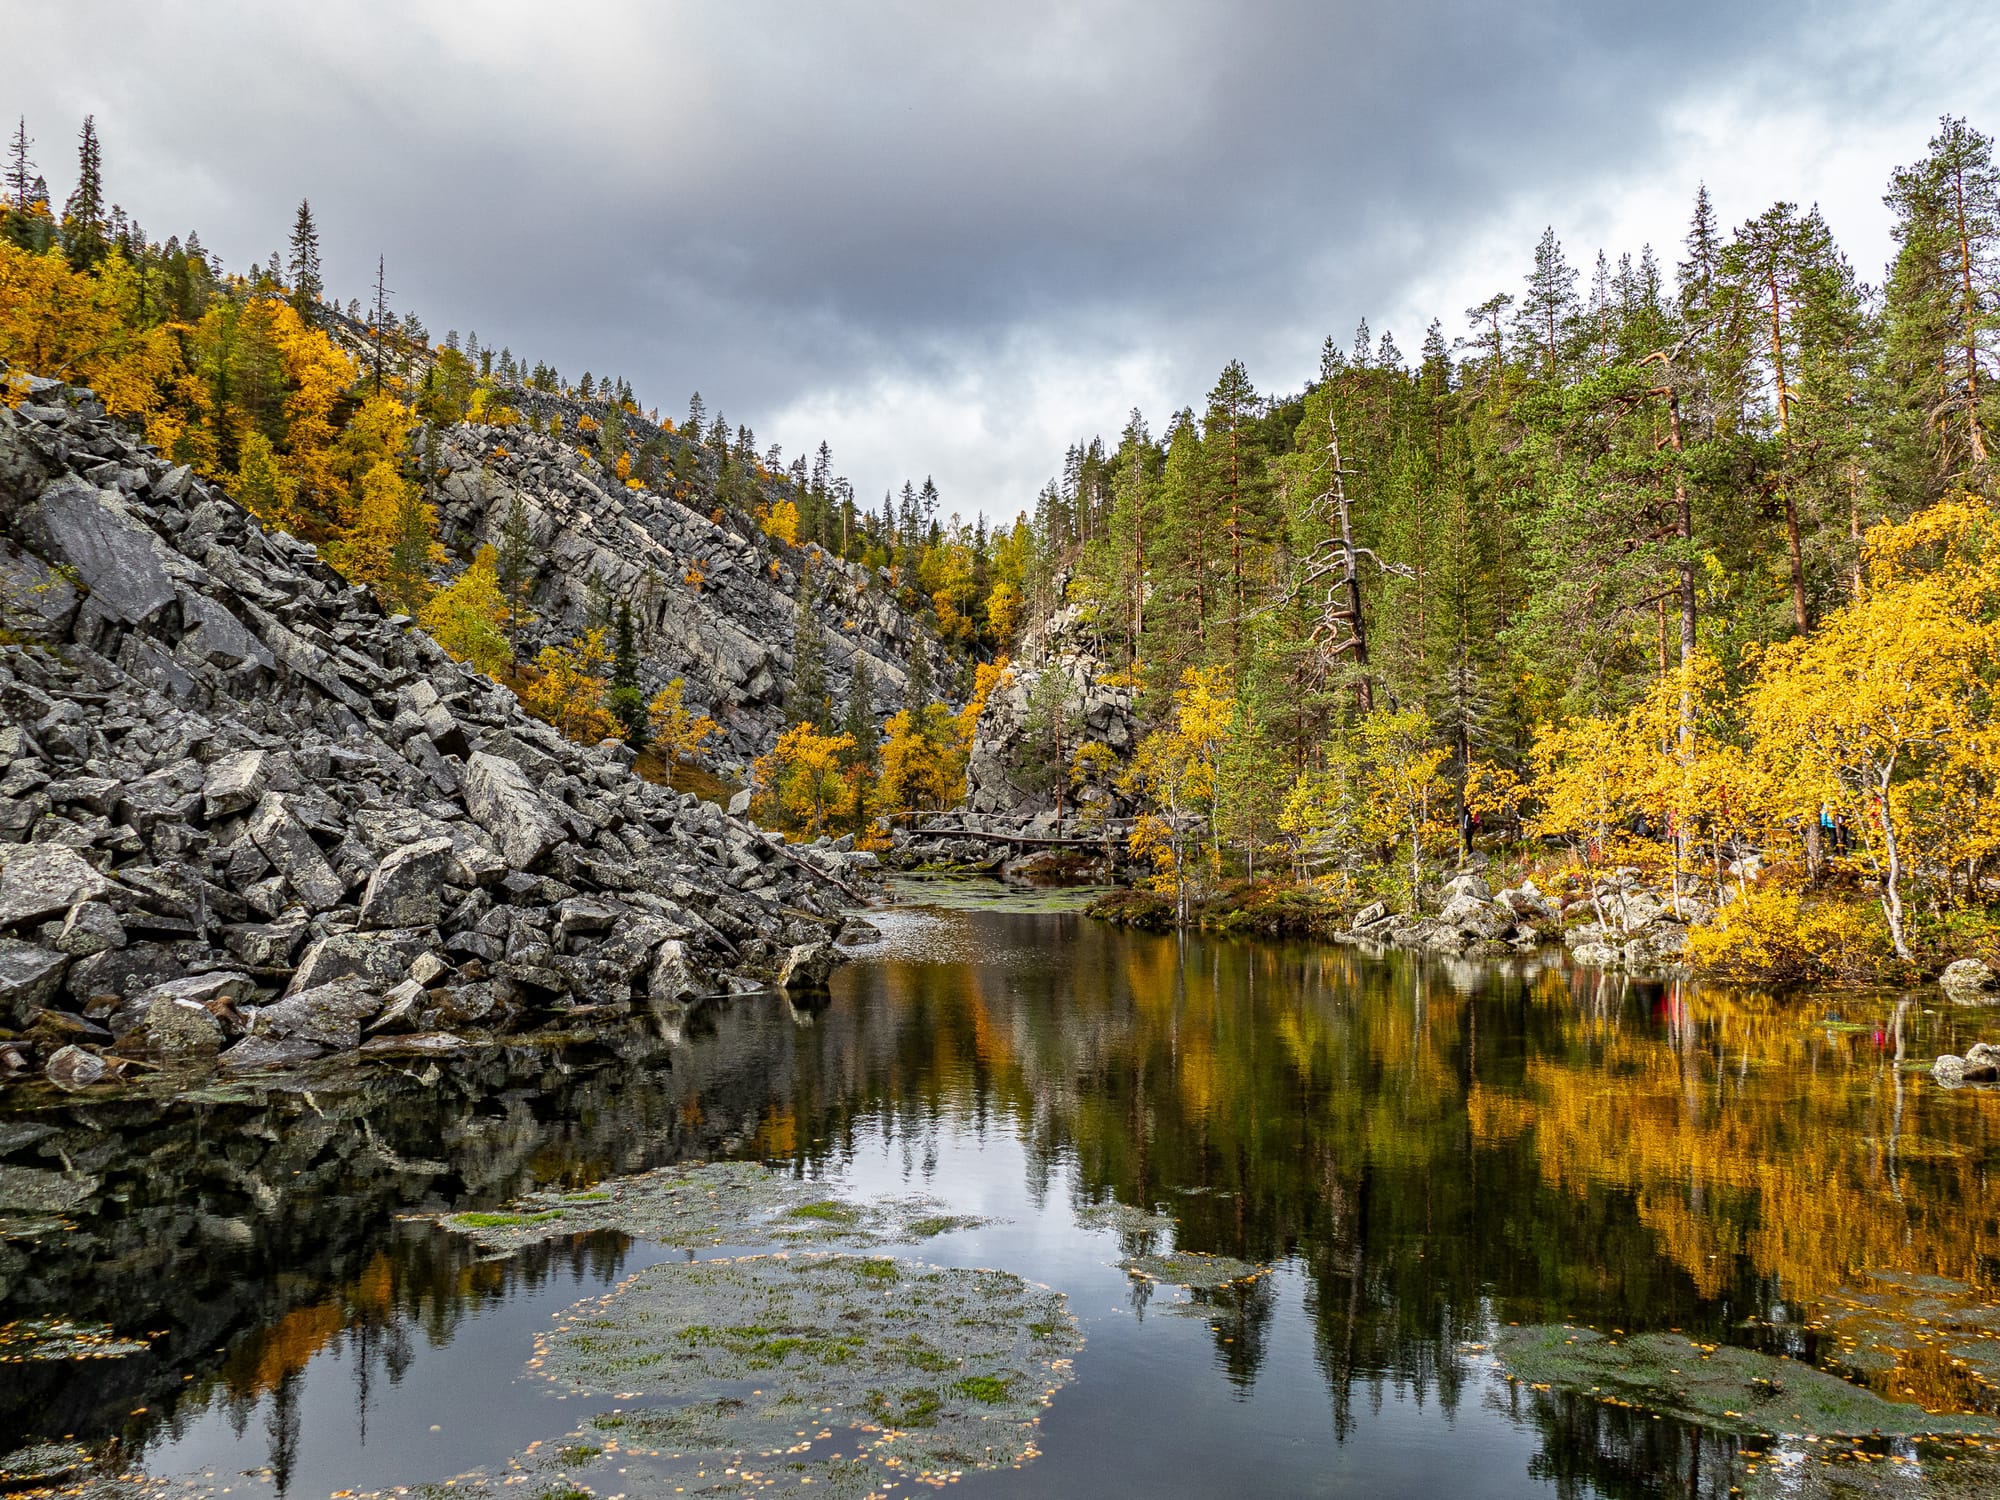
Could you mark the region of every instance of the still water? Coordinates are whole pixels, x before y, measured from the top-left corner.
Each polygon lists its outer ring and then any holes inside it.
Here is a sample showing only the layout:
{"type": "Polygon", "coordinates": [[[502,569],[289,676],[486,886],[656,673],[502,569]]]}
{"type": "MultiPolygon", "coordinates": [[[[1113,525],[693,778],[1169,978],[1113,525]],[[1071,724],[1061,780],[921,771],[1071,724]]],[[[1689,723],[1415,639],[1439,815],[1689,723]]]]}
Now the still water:
{"type": "MultiPolygon", "coordinates": [[[[1066,912],[918,908],[879,914],[885,935],[810,1009],[770,996],[719,1005],[644,1043],[552,1053],[512,1049],[443,1075],[412,1066],[333,1074],[280,1088],[222,1085],[169,1101],[0,1098],[0,1197],[21,1170],[60,1168],[96,1187],[68,1216],[0,1205],[0,1453],[39,1437],[115,1443],[121,1468],[236,1494],[310,1497],[439,1484],[565,1432],[591,1408],[523,1375],[533,1336],[567,1307],[674,1251],[603,1232],[496,1259],[417,1216],[696,1158],[760,1159],[853,1196],[923,1192],[990,1222],[903,1251],[938,1264],[1005,1267],[1066,1293],[1087,1340],[1023,1470],[968,1474],[959,1488],[994,1496],[1643,1496],[1762,1492],[1773,1466],[1753,1447],[1640,1411],[1506,1381],[1484,1346],[1504,1324],[1562,1321],[1622,1333],[1668,1329],[1829,1364],[1842,1356],[1834,1330],[1860,1304],[1894,1323],[1881,1272],[1950,1279],[1961,1343],[1889,1331],[1855,1377],[1897,1400],[2000,1414],[1977,1325],[2000,1325],[2000,1092],[1938,1090],[1915,1064],[1977,1038],[1979,1017],[1919,995],[1794,995],[1637,983],[1549,963],[1447,963],[1346,950],[1127,934],[1066,912]],[[1188,1314],[1188,1293],[1127,1276],[1118,1231],[1081,1222],[1080,1211],[1111,1203],[1166,1212],[1178,1247],[1273,1267],[1188,1314]],[[56,1317],[142,1344],[119,1358],[19,1360],[23,1321],[56,1317]]],[[[1872,1453],[1901,1494],[1950,1494],[1946,1457],[1908,1446],[1872,1453]]]]}

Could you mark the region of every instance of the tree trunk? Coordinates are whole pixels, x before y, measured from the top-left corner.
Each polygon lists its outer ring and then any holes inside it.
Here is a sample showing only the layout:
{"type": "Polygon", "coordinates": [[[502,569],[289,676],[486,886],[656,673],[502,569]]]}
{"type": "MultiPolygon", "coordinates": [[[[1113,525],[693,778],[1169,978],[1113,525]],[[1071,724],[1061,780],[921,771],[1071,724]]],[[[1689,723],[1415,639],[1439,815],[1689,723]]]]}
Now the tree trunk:
{"type": "Polygon", "coordinates": [[[1880,798],[1885,860],[1883,880],[1882,904],[1896,956],[1907,962],[1914,960],[1904,933],[1904,910],[1900,892],[1901,860],[1889,795],[1894,763],[1894,757],[1883,767],[1877,778],[1880,798]]]}
{"type": "Polygon", "coordinates": [[[1861,539],[1862,535],[1859,502],[1861,475],[1858,465],[1851,465],[1849,470],[1850,536],[1854,551],[1851,581],[1851,596],[1857,603],[1862,596],[1864,581],[1861,539]]]}
{"type": "Polygon", "coordinates": [[[1796,628],[1803,635],[1809,630],[1809,622],[1802,556],[1800,529],[1795,501],[1788,485],[1783,494],[1796,628]]]}
{"type": "Polygon", "coordinates": [[[1978,413],[1977,306],[1972,280],[1969,239],[1962,171],[1953,173],[1956,215],[1962,274],[1966,369],[1966,406],[1969,436],[1974,464],[1983,466],[1986,460],[1985,440],[1978,413]]]}

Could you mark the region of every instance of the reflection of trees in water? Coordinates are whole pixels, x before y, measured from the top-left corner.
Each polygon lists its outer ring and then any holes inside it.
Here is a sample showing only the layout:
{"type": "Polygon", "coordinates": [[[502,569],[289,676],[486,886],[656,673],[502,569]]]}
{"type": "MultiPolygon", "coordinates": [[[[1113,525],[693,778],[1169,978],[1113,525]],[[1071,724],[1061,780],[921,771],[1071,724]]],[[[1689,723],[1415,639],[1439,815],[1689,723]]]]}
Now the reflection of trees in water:
{"type": "Polygon", "coordinates": [[[1741,1441],[1627,1408],[1613,1407],[1569,1393],[1527,1391],[1516,1383],[1493,1395],[1494,1406],[1531,1423],[1541,1433],[1542,1448],[1529,1462],[1529,1476],[1552,1483],[1559,1500],[1727,1500],[1744,1479],[1741,1441]]]}
{"type": "Polygon", "coordinates": [[[304,1372],[294,1368],[283,1375],[272,1393],[266,1418],[266,1427],[269,1437],[268,1465],[272,1472],[272,1482],[280,1498],[287,1493],[297,1460],[300,1436],[299,1394],[304,1372]]]}
{"type": "Polygon", "coordinates": [[[300,1438],[300,1405],[307,1366],[321,1354],[343,1355],[352,1373],[357,1444],[366,1447],[368,1419],[379,1377],[396,1386],[413,1360],[416,1337],[436,1347],[447,1343],[478,1307],[560,1279],[606,1281],[618,1275],[627,1254],[621,1237],[602,1233],[540,1244],[508,1260],[483,1259],[473,1243],[424,1225],[400,1225],[359,1275],[319,1302],[299,1308],[235,1341],[217,1372],[190,1385],[175,1409],[171,1430],[178,1437],[202,1412],[220,1406],[240,1440],[261,1405],[269,1442],[267,1462],[281,1496],[295,1467],[300,1438]]]}
{"type": "Polygon", "coordinates": [[[616,1244],[543,1247],[513,1268],[482,1264],[435,1231],[389,1224],[397,1210],[488,1205],[545,1181],[575,1182],[717,1151],[730,1136],[753,1129],[774,1089],[789,1089],[793,1028],[779,1005],[751,1004],[697,1015],[684,1048],[635,1038],[630,1052],[511,1049],[428,1078],[382,1066],[317,1080],[310,1091],[235,1085],[157,1108],[139,1099],[65,1103],[38,1116],[58,1129],[34,1146],[54,1160],[58,1152],[104,1181],[96,1202],[55,1255],[37,1255],[34,1278],[15,1276],[0,1242],[0,1321],[51,1312],[156,1336],[148,1354],[118,1360],[16,1365],[0,1384],[0,1451],[36,1434],[119,1435],[138,1446],[165,1420],[176,1433],[208,1402],[220,1402],[241,1437],[258,1404],[324,1349],[349,1350],[362,1421],[380,1377],[396,1382],[421,1341],[444,1343],[477,1301],[504,1295],[510,1277],[536,1281],[574,1264],[601,1273],[616,1244]]]}
{"type": "MultiPolygon", "coordinates": [[[[972,1130],[1009,1113],[1028,1141],[1032,1188],[1072,1160],[1082,1200],[1171,1206],[1181,1248],[1265,1261],[1298,1257],[1337,1432],[1352,1431],[1357,1392],[1457,1404],[1469,1372],[1458,1345],[1479,1338],[1493,1316],[1725,1332],[1745,1314],[1794,1307],[1866,1264],[1907,1264],[1979,1281],[1983,1248],[2000,1241],[2000,1223],[1978,1181],[1995,1155],[1995,1101],[1911,1091],[1894,1062],[1949,1042],[1948,1025],[1880,1000],[1843,998],[1865,1029],[1827,1028],[1827,1002],[1567,974],[1362,958],[1350,951],[1148,937],[1079,923],[1054,942],[1042,923],[985,917],[1000,928],[1006,966],[883,964],[861,973],[816,1029],[814,1055],[800,1058],[791,1109],[830,1145],[799,1150],[800,1160],[838,1151],[861,1117],[879,1114],[907,1143],[934,1140],[944,1121],[972,1130]]],[[[1224,1325],[1216,1352],[1234,1381],[1254,1382],[1263,1341],[1224,1325]]]]}
{"type": "MultiPolygon", "coordinates": [[[[299,1092],[239,1090],[157,1111],[139,1102],[65,1103],[46,1142],[106,1184],[79,1232],[0,1303],[0,1319],[51,1310],[133,1331],[168,1330],[147,1356],[75,1366],[13,1367],[0,1388],[0,1450],[15,1433],[145,1434],[162,1408],[219,1403],[241,1427],[322,1350],[348,1352],[359,1423],[424,1342],[443,1343],[479,1302],[617,1249],[546,1245],[511,1266],[481,1263],[426,1229],[386,1230],[396,1209],[488,1204],[543,1182],[577,1183],[699,1154],[741,1150],[818,1166],[850,1156],[866,1131],[886,1130],[915,1174],[935,1173],[946,1132],[1019,1131],[1037,1203],[1066,1169],[1081,1201],[1169,1207],[1180,1249],[1297,1264],[1337,1434],[1391,1392],[1456,1409],[1469,1369],[1458,1349],[1497,1317],[1722,1331],[1745,1315],[1784,1309],[1793,1321],[1857,1267],[1889,1263],[1989,1285],[1998,1211],[1986,1190],[2000,1097],[1944,1096],[1897,1073],[1895,1059],[1953,1047],[1952,1020],[1845,1000],[1875,1029],[1829,1030],[1766,996],[1367,959],[1348,951],[1146,937],[1068,918],[989,918],[1007,960],[989,965],[883,962],[841,976],[838,999],[797,1028],[780,1002],[746,1001],[697,1019],[682,1045],[649,1044],[632,1054],[507,1052],[428,1081],[382,1068],[299,1092]]],[[[1257,1381],[1282,1280],[1214,1298],[1215,1360],[1239,1391],[1257,1381]]]]}

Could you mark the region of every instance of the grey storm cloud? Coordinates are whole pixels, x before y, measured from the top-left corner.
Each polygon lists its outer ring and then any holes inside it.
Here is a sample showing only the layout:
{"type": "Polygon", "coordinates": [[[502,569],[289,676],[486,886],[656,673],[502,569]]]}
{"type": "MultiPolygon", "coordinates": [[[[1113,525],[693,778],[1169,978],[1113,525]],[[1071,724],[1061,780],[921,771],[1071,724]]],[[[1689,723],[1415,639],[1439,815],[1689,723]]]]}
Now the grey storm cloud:
{"type": "Polygon", "coordinates": [[[964,506],[1009,512],[1059,460],[1061,436],[1115,429],[1128,400],[1197,401],[1224,359],[1241,354],[1268,385],[1303,379],[1321,336],[1367,313],[1413,348],[1431,311],[1453,323],[1467,299],[1416,312],[1419,290],[1517,288],[1534,232],[1490,266],[1489,233],[1546,204],[1548,221],[1610,222],[1633,185],[1671,178],[1680,203],[1711,164],[1671,159],[1703,110],[1901,123],[1913,157],[1937,113],[1993,102],[1968,62],[2000,33],[1984,5],[1744,4],[1742,0],[1339,3],[1137,4],[509,4],[5,3],[0,34],[12,37],[0,103],[27,115],[52,184],[67,189],[70,138],[82,113],[97,114],[112,193],[156,235],[193,228],[237,267],[280,245],[298,197],[313,200],[334,290],[361,296],[381,253],[400,306],[579,373],[619,371],[667,411],[698,386],[716,409],[798,449],[828,434],[863,490],[929,472],[964,506]]]}

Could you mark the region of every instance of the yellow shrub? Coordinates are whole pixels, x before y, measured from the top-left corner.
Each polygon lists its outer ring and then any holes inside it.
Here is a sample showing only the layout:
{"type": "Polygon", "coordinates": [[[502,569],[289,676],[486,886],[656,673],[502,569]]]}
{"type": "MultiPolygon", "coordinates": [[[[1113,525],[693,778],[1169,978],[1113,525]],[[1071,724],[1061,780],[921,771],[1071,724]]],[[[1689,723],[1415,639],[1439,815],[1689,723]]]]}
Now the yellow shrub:
{"type": "Polygon", "coordinates": [[[782,500],[758,518],[760,523],[767,536],[786,545],[796,545],[798,540],[799,514],[796,506],[792,501],[782,500]]]}
{"type": "Polygon", "coordinates": [[[1838,897],[1810,900],[1795,886],[1774,881],[1752,888],[1719,910],[1712,921],[1690,929],[1685,957],[1697,970],[1781,982],[1833,977],[1871,976],[1890,954],[1879,911],[1871,903],[1838,897]]]}

